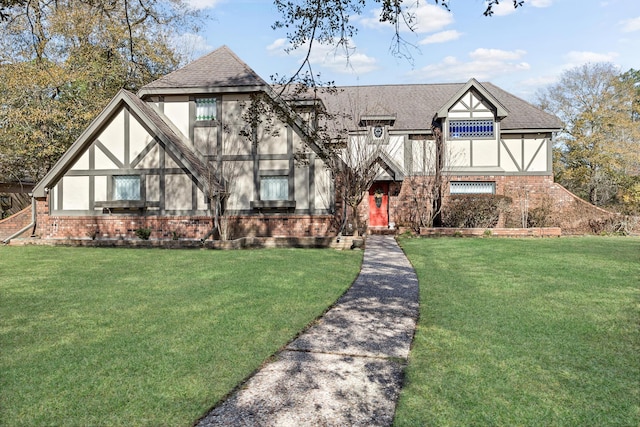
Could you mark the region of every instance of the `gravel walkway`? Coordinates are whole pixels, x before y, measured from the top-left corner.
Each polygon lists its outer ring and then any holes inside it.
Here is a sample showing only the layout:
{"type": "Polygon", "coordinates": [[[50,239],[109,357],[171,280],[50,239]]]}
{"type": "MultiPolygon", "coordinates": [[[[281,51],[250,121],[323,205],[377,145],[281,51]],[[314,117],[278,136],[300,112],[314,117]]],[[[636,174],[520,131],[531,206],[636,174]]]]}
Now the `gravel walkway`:
{"type": "Polygon", "coordinates": [[[244,386],[213,410],[199,422],[198,427],[213,426],[387,426],[392,424],[396,402],[402,383],[403,369],[408,356],[418,314],[418,284],[415,272],[392,236],[368,236],[361,273],[352,286],[325,315],[276,356],[274,361],[266,365],[246,382],[244,386]]]}

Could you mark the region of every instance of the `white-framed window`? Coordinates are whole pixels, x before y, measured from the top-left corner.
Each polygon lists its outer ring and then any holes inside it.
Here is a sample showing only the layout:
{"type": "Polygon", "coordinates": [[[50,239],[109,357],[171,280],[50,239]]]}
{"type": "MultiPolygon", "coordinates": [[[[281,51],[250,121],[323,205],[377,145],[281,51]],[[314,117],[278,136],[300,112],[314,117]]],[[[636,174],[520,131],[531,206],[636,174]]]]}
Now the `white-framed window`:
{"type": "Polygon", "coordinates": [[[289,180],[287,176],[262,176],[260,179],[260,200],[264,201],[283,200],[288,200],[289,192],[288,184],[289,180]]]}
{"type": "Polygon", "coordinates": [[[449,120],[449,137],[453,139],[494,138],[494,123],[493,119],[472,119],[470,120],[449,120]]]}
{"type": "Polygon", "coordinates": [[[207,121],[216,120],[217,107],[217,103],[216,98],[195,98],[196,110],[196,121],[207,121]]]}
{"type": "Polygon", "coordinates": [[[140,176],[136,175],[122,175],[120,176],[113,176],[113,195],[112,200],[140,200],[140,176]]]}
{"type": "Polygon", "coordinates": [[[455,181],[450,183],[450,194],[454,195],[457,194],[495,194],[495,182],[485,182],[463,181],[455,181]]]}

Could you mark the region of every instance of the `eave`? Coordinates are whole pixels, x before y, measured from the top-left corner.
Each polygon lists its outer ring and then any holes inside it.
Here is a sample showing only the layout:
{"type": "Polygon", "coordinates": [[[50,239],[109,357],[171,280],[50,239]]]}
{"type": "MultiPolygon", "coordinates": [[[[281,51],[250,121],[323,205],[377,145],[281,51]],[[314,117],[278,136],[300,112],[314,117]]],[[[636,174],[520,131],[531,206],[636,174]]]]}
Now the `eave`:
{"type": "Polygon", "coordinates": [[[144,99],[151,96],[182,95],[214,94],[241,93],[248,93],[264,91],[266,87],[265,85],[254,85],[252,86],[234,86],[212,87],[191,87],[143,88],[139,90],[137,94],[140,98],[144,99]]]}

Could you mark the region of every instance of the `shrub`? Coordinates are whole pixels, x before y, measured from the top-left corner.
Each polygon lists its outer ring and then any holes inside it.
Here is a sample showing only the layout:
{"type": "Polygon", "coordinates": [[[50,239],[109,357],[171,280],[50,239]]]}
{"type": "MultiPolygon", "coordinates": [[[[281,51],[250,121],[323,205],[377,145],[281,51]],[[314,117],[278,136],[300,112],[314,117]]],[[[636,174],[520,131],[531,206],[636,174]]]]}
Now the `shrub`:
{"type": "Polygon", "coordinates": [[[547,227],[550,225],[551,211],[551,203],[549,200],[545,200],[537,207],[533,208],[528,211],[527,220],[527,227],[547,227]]]}
{"type": "Polygon", "coordinates": [[[147,228],[142,228],[134,230],[137,237],[143,240],[149,240],[151,233],[151,229],[147,228]]]}
{"type": "Polygon", "coordinates": [[[589,220],[589,226],[594,234],[605,235],[621,235],[625,236],[631,234],[637,226],[638,220],[639,219],[628,216],[613,216],[608,218],[592,219],[589,220]]]}
{"type": "Polygon", "coordinates": [[[443,226],[455,228],[492,228],[496,226],[498,222],[500,214],[511,202],[511,198],[497,195],[457,195],[451,197],[443,210],[443,226]]]}

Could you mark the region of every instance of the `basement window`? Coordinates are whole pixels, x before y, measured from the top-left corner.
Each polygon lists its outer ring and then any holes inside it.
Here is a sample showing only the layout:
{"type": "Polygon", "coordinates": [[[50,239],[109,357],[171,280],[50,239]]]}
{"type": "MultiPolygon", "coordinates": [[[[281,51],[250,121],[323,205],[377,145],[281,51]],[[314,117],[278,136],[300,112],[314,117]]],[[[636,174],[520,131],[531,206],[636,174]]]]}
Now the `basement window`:
{"type": "Polygon", "coordinates": [[[450,195],[463,194],[495,194],[495,182],[467,182],[460,181],[456,182],[450,182],[450,195]]]}

